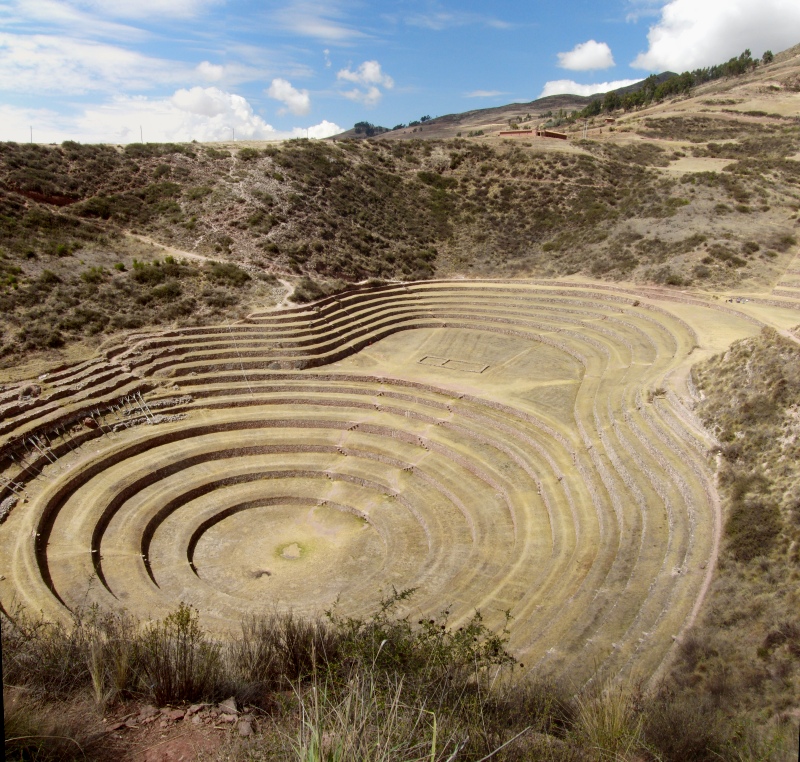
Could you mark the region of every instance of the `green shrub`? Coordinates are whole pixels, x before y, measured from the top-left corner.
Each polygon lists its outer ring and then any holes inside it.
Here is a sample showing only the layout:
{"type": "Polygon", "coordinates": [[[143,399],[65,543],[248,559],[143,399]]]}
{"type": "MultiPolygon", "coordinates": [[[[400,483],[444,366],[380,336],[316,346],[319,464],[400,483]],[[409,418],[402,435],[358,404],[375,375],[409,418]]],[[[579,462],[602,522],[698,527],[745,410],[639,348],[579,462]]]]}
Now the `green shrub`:
{"type": "Polygon", "coordinates": [[[178,197],[182,194],[182,188],[178,183],[170,182],[159,182],[147,186],[138,193],[145,201],[152,204],[161,201],[178,197]]]}
{"type": "Polygon", "coordinates": [[[215,282],[235,287],[241,287],[251,279],[250,275],[235,264],[227,262],[223,263],[219,262],[213,262],[208,265],[207,272],[210,279],[215,282]]]}
{"type": "Polygon", "coordinates": [[[213,193],[213,189],[207,186],[196,186],[188,189],[186,192],[186,197],[190,200],[198,200],[204,198],[213,193]]]}
{"type": "Polygon", "coordinates": [[[64,346],[65,340],[63,336],[59,330],[51,325],[41,325],[37,323],[23,325],[16,338],[17,343],[21,351],[27,351],[41,349],[52,349],[64,346]]]}
{"type": "Polygon", "coordinates": [[[155,285],[164,281],[167,276],[157,259],[152,263],[143,262],[133,259],[133,271],[131,276],[137,283],[149,285],[155,285]]]}
{"type": "Polygon", "coordinates": [[[257,149],[246,147],[239,150],[237,156],[241,160],[247,162],[257,159],[260,155],[260,153],[257,149]]]}
{"type": "Polygon", "coordinates": [[[739,267],[747,265],[747,261],[736,255],[735,253],[725,246],[721,244],[714,244],[708,248],[710,257],[725,263],[731,267],[739,267]]]}
{"type": "Polygon", "coordinates": [[[170,279],[163,284],[152,289],[152,294],[154,298],[165,301],[177,299],[181,295],[182,291],[180,285],[175,280],[170,279]]]}
{"type": "Polygon", "coordinates": [[[86,306],[77,306],[59,321],[58,327],[63,330],[70,331],[74,333],[81,333],[85,332],[91,335],[95,335],[102,332],[109,322],[109,317],[102,311],[86,306]]]}
{"type": "Polygon", "coordinates": [[[152,696],[159,705],[183,701],[192,701],[211,696],[220,680],[221,662],[221,645],[209,639],[200,626],[197,611],[182,602],[178,609],[163,620],[151,624],[144,633],[141,644],[143,668],[151,687],[152,696]]]}
{"type": "Polygon", "coordinates": [[[645,716],[642,730],[645,741],[650,747],[658,752],[658,759],[679,762],[709,762],[720,759],[726,745],[727,735],[724,720],[711,704],[700,697],[677,696],[668,689],[662,687],[652,701],[645,716]]]}
{"type": "Polygon", "coordinates": [[[112,205],[110,199],[104,196],[96,196],[85,201],[76,206],[75,211],[82,216],[89,217],[95,217],[108,220],[112,215],[112,205]]]}
{"type": "Polygon", "coordinates": [[[209,306],[216,309],[220,309],[232,306],[238,303],[237,297],[223,289],[207,289],[202,292],[203,301],[209,306]]]}
{"type": "Polygon", "coordinates": [[[102,266],[92,266],[81,274],[81,278],[85,283],[96,284],[106,280],[107,274],[102,266]]]}
{"type": "Polygon", "coordinates": [[[61,278],[51,271],[45,268],[37,279],[37,283],[41,286],[51,287],[62,282],[61,278]]]}
{"type": "Polygon", "coordinates": [[[762,477],[753,473],[736,477],[731,487],[731,508],[725,528],[729,550],[737,560],[747,562],[759,556],[769,555],[781,531],[780,511],[777,504],[764,494],[769,483],[762,477]]]}
{"type": "Polygon", "coordinates": [[[293,292],[289,297],[289,300],[298,303],[307,303],[315,301],[322,298],[327,295],[327,291],[319,284],[307,276],[303,276],[297,283],[293,292]]]}
{"type": "Polygon", "coordinates": [[[773,248],[782,253],[797,245],[797,239],[794,235],[784,234],[785,235],[778,236],[772,244],[772,248],[773,248]]]}
{"type": "Polygon", "coordinates": [[[443,176],[433,172],[425,171],[417,172],[417,177],[425,184],[435,188],[444,190],[454,188],[458,186],[458,181],[456,178],[443,176]]]}
{"type": "Polygon", "coordinates": [[[38,762],[84,762],[94,760],[121,759],[124,752],[119,740],[112,738],[106,733],[97,733],[97,726],[100,721],[100,714],[94,707],[83,705],[63,704],[30,699],[20,695],[13,695],[9,692],[5,706],[4,720],[6,760],[34,760],[38,762]]]}

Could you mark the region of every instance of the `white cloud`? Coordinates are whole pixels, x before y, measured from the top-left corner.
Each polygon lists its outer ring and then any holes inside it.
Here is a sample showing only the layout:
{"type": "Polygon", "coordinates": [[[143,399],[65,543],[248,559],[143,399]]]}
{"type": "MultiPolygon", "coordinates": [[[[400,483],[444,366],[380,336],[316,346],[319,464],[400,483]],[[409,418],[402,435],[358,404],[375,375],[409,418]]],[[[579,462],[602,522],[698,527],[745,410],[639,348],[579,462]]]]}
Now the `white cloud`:
{"type": "Polygon", "coordinates": [[[210,117],[215,117],[228,112],[233,98],[241,98],[241,96],[233,96],[213,87],[208,88],[194,87],[190,89],[179,89],[172,97],[172,103],[180,110],[196,115],[210,117]]]}
{"type": "Polygon", "coordinates": [[[572,80],[565,79],[546,82],[542,91],[538,97],[541,98],[553,95],[568,94],[586,96],[598,93],[602,93],[628,86],[640,81],[639,79],[629,79],[607,82],[591,84],[580,84],[572,80]]]}
{"type": "Polygon", "coordinates": [[[309,127],[307,131],[308,133],[308,137],[314,139],[321,139],[333,136],[342,132],[343,128],[334,123],[323,120],[320,124],[309,127]]]}
{"type": "Polygon", "coordinates": [[[287,6],[277,11],[273,16],[275,23],[286,31],[332,43],[345,44],[352,40],[366,37],[366,35],[342,22],[344,14],[333,0],[329,0],[324,4],[310,0],[295,0],[287,6]]]}
{"type": "Polygon", "coordinates": [[[348,81],[364,85],[380,85],[389,89],[393,87],[394,83],[391,77],[383,72],[378,61],[373,60],[362,62],[354,72],[348,68],[340,70],[337,74],[337,79],[348,81]]]}
{"type": "Polygon", "coordinates": [[[40,108],[30,108],[26,109],[0,104],[0,140],[7,141],[26,142],[31,139],[29,129],[33,126],[33,140],[38,143],[62,142],[67,137],[59,137],[58,130],[62,121],[60,114],[50,109],[40,108]]]}
{"type": "Polygon", "coordinates": [[[558,53],[559,67],[575,71],[582,71],[609,68],[615,66],[611,50],[605,42],[600,43],[592,39],[578,45],[570,51],[558,53]]]}
{"type": "MultiPolygon", "coordinates": [[[[251,58],[247,49],[242,50],[232,45],[227,48],[226,53],[229,59],[225,64],[214,64],[208,61],[203,61],[194,68],[193,75],[189,79],[195,81],[199,78],[207,83],[217,83],[224,82],[228,87],[245,82],[262,81],[273,66],[269,58],[263,55],[263,48],[261,59],[256,59],[247,63],[246,58],[251,58]],[[245,61],[235,60],[239,53],[245,61]]],[[[289,69],[293,76],[299,76],[308,77],[314,73],[308,68],[300,66],[296,66],[289,69]]]]}
{"type": "Polygon", "coordinates": [[[349,68],[341,69],[337,74],[337,80],[344,82],[351,82],[360,86],[341,93],[345,98],[363,103],[368,106],[374,106],[381,100],[383,93],[380,88],[390,89],[394,87],[394,81],[389,75],[384,73],[379,62],[375,60],[362,62],[354,71],[349,68]]]}
{"type": "Polygon", "coordinates": [[[80,94],[95,90],[113,91],[149,88],[157,84],[176,84],[190,77],[191,69],[185,65],[153,58],[112,45],[53,35],[39,35],[25,36],[0,33],[0,91],[43,94],[47,93],[80,94]]]}
{"type": "Polygon", "coordinates": [[[464,97],[471,98],[483,98],[494,97],[509,94],[505,92],[497,90],[475,90],[464,94],[464,97]]]}
{"type": "Polygon", "coordinates": [[[196,65],[186,62],[154,58],[134,50],[107,43],[62,35],[27,35],[0,33],[0,92],[17,92],[40,95],[80,95],[95,91],[113,93],[142,91],[163,87],[175,87],[196,82],[217,83],[224,81],[228,87],[239,83],[261,79],[264,75],[264,68],[235,62],[224,66],[205,61],[196,65]]]}
{"type": "Polygon", "coordinates": [[[295,115],[304,115],[310,112],[311,104],[308,90],[298,90],[291,85],[286,79],[277,78],[272,80],[271,84],[267,92],[270,97],[285,104],[285,107],[279,111],[280,114],[291,113],[295,115]]]}
{"type": "Polygon", "coordinates": [[[659,21],[650,28],[648,35],[649,48],[631,63],[634,67],[657,72],[668,70],[679,72],[722,62],[750,47],[757,56],[768,48],[778,52],[797,43],[800,26],[800,4],[795,0],[700,0],[672,0],[663,6],[659,21]]]}
{"type": "Polygon", "coordinates": [[[660,8],[663,4],[665,0],[628,0],[629,10],[624,19],[628,22],[638,22],[640,19],[648,17],[658,17],[660,14],[660,8]]]}
{"type": "Polygon", "coordinates": [[[0,140],[28,141],[29,125],[33,126],[35,142],[60,142],[69,139],[87,143],[127,143],[140,141],[140,124],[145,142],[221,141],[231,139],[234,128],[237,140],[274,140],[300,137],[323,138],[343,132],[341,127],[325,119],[319,124],[279,131],[255,114],[246,98],[211,87],[179,90],[170,97],[158,98],[119,96],[71,115],[44,109],[27,109],[0,105],[0,140]]]}
{"type": "Polygon", "coordinates": [[[213,64],[207,61],[202,61],[196,68],[197,71],[203,79],[213,82],[218,82],[223,78],[225,71],[223,66],[213,64]]]}
{"type": "Polygon", "coordinates": [[[490,28],[503,30],[512,28],[512,24],[501,20],[473,13],[446,11],[443,10],[413,15],[406,18],[404,22],[409,25],[431,30],[437,31],[474,24],[485,26],[490,28]]]}
{"type": "Polygon", "coordinates": [[[382,93],[379,88],[372,86],[365,90],[361,90],[356,88],[348,91],[343,91],[342,95],[346,98],[353,101],[360,102],[369,107],[377,105],[380,101],[382,97],[382,93]]]}
{"type": "Polygon", "coordinates": [[[146,36],[141,30],[131,26],[106,20],[96,13],[88,12],[60,0],[12,0],[6,4],[0,5],[0,10],[5,16],[3,25],[8,29],[19,28],[38,34],[49,28],[63,30],[76,37],[101,37],[110,38],[115,41],[126,40],[141,40],[146,36]]]}
{"type": "Polygon", "coordinates": [[[244,97],[212,87],[206,88],[195,87],[190,89],[180,89],[170,98],[119,97],[104,105],[88,109],[82,124],[84,129],[92,127],[114,136],[115,142],[127,142],[138,137],[130,134],[131,122],[143,124],[148,141],[186,141],[194,139],[205,141],[230,139],[233,127],[238,139],[266,139],[276,133],[275,129],[254,112],[252,107],[244,97]]]}
{"type": "Polygon", "coordinates": [[[137,0],[133,3],[128,0],[78,0],[75,4],[89,7],[97,14],[117,17],[145,19],[162,16],[184,18],[195,18],[208,8],[218,3],[219,0],[159,0],[137,0]]]}

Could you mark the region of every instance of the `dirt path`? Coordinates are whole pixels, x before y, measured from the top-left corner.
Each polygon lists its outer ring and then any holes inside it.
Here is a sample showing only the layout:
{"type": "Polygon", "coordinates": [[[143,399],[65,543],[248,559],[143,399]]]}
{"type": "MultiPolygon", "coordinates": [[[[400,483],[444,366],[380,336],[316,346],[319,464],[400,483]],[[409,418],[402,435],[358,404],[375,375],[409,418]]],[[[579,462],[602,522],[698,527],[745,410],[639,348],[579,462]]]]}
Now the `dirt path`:
{"type": "Polygon", "coordinates": [[[125,231],[128,236],[140,242],[163,250],[168,255],[205,262],[217,261],[212,258],[192,252],[190,252],[172,247],[159,242],[147,236],[129,231],[125,231]]]}
{"type": "MultiPolygon", "coordinates": [[[[125,231],[128,236],[140,242],[160,249],[164,251],[166,255],[171,255],[178,258],[188,259],[200,262],[212,262],[217,261],[214,258],[168,246],[142,234],[137,234],[130,231],[125,231]]],[[[284,279],[279,279],[279,281],[286,290],[284,297],[273,309],[281,309],[296,305],[288,301],[289,295],[293,292],[294,288],[290,282],[284,279]]]]}
{"type": "Polygon", "coordinates": [[[289,301],[289,296],[293,293],[294,289],[291,283],[285,279],[279,278],[279,282],[283,285],[286,290],[286,294],[282,300],[275,308],[277,310],[283,309],[297,305],[289,301]]]}

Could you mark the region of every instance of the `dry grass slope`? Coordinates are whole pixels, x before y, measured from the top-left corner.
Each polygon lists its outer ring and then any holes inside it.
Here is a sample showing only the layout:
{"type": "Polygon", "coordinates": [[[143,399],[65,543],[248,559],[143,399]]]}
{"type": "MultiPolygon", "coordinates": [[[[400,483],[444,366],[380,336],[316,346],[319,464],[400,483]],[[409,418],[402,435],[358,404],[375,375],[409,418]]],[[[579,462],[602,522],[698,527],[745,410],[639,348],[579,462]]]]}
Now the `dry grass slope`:
{"type": "Polygon", "coordinates": [[[697,410],[707,425],[718,433],[722,463],[720,481],[727,504],[726,540],[720,563],[720,575],[713,588],[706,613],[692,636],[682,646],[682,657],[674,675],[682,689],[701,694],[733,710],[745,710],[766,723],[795,716],[800,677],[800,625],[798,591],[800,576],[800,515],[798,511],[798,423],[800,346],[767,328],[759,337],[735,343],[727,352],[700,365],[695,372],[697,385],[704,398],[697,410]]]}

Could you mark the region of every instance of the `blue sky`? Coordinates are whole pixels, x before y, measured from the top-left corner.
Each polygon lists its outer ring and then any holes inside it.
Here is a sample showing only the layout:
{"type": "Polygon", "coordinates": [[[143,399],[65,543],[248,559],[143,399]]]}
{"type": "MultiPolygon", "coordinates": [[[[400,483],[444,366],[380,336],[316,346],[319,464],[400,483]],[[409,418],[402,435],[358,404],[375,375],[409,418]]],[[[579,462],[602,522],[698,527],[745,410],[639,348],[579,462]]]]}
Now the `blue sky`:
{"type": "Polygon", "coordinates": [[[265,139],[304,135],[321,138],[364,120],[390,127],[427,114],[434,116],[528,100],[559,92],[601,92],[667,69],[678,71],[718,63],[750,47],[755,55],[800,44],[800,2],[793,0],[655,0],[560,0],[545,2],[418,0],[372,3],[361,0],[67,0],[0,0],[0,140],[28,141],[32,125],[35,142],[119,142],[185,140],[265,139]]]}

